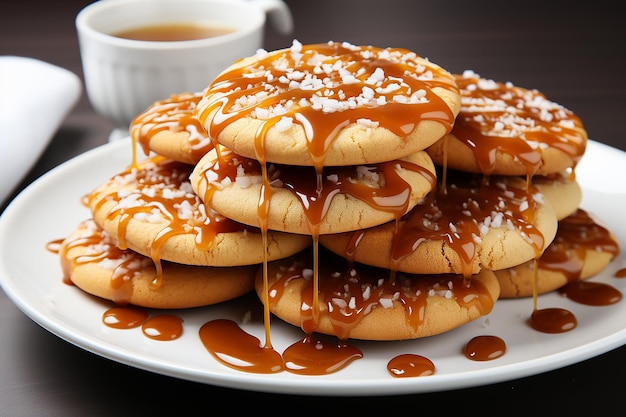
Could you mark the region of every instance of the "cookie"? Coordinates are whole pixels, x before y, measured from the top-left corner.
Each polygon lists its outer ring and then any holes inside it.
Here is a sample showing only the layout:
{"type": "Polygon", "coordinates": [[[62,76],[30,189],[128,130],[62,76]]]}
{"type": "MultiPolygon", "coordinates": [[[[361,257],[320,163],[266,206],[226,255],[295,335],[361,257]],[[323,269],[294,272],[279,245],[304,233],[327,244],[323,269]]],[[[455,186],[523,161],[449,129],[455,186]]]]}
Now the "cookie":
{"type": "Polygon", "coordinates": [[[550,204],[554,210],[558,220],[562,220],[577,211],[582,200],[582,189],[576,179],[567,171],[546,175],[535,175],[531,178],[532,183],[550,204]]]}
{"type": "Polygon", "coordinates": [[[452,273],[467,276],[477,273],[484,269],[495,270],[510,267],[538,257],[555,236],[558,222],[552,206],[545,203],[542,195],[533,187],[528,188],[525,180],[520,177],[489,177],[488,181],[481,175],[448,170],[447,185],[444,189],[440,186],[399,221],[359,231],[320,236],[320,243],[339,255],[351,258],[355,261],[409,273],[424,274],[452,273]]]}
{"type": "Polygon", "coordinates": [[[431,158],[422,150],[398,160],[369,165],[324,167],[319,177],[313,167],[275,164],[270,164],[267,170],[269,186],[264,188],[261,167],[258,160],[242,157],[218,144],[218,148],[205,155],[195,167],[190,178],[193,189],[209,207],[229,218],[242,223],[261,227],[265,216],[268,229],[292,233],[313,235],[340,232],[378,225],[400,217],[408,211],[433,189],[435,182],[435,170],[431,158]],[[259,207],[265,198],[269,203],[267,213],[260,214],[259,207]],[[262,191],[270,194],[261,196],[262,191]]]}
{"type": "Polygon", "coordinates": [[[135,117],[130,125],[130,134],[134,143],[133,150],[138,144],[147,156],[152,152],[183,163],[194,164],[207,152],[213,148],[213,144],[203,127],[195,116],[196,107],[203,95],[202,93],[186,93],[174,94],[166,99],[158,101],[149,106],[145,111],[135,117]]]}
{"type": "MultiPolygon", "coordinates": [[[[618,254],[620,249],[616,236],[592,215],[583,209],[578,209],[560,222],[555,239],[546,249],[537,262],[537,294],[543,294],[560,288],[569,282],[587,279],[603,271],[618,254]]],[[[511,268],[495,271],[496,276],[500,284],[502,298],[512,298],[529,297],[533,295],[533,283],[535,276],[535,263],[531,261],[511,268]]]]}
{"type": "Polygon", "coordinates": [[[457,117],[452,131],[427,149],[436,164],[468,172],[503,175],[540,175],[551,174],[575,168],[586,150],[587,134],[579,117],[568,109],[550,100],[540,91],[483,78],[470,70],[454,76],[461,93],[461,109],[457,117]]]}
{"type": "Polygon", "coordinates": [[[317,167],[368,164],[397,159],[424,149],[449,132],[460,108],[460,94],[452,76],[448,71],[411,51],[398,48],[382,48],[334,42],[303,45],[295,40],[291,47],[270,52],[264,51],[239,61],[224,71],[210,84],[197,108],[198,117],[211,137],[240,155],[266,162],[317,167]]]}
{"type": "Polygon", "coordinates": [[[313,331],[336,336],[341,340],[351,339],[374,340],[402,340],[419,338],[439,334],[456,328],[489,313],[500,295],[498,283],[492,271],[484,270],[467,281],[462,276],[449,274],[419,275],[399,273],[393,276],[389,270],[358,264],[350,266],[344,259],[331,253],[324,252],[320,254],[319,296],[317,300],[319,307],[318,314],[314,313],[313,283],[312,278],[313,259],[310,251],[305,251],[294,256],[268,264],[268,291],[265,295],[263,274],[259,271],[255,286],[257,294],[262,302],[267,302],[272,313],[283,321],[302,328],[308,333],[313,331]]]}
{"type": "Polygon", "coordinates": [[[182,163],[160,156],[155,156],[141,162],[138,168],[130,168],[116,175],[95,189],[88,197],[87,202],[95,222],[116,239],[120,248],[128,248],[156,260],[161,259],[182,264],[219,267],[255,264],[263,262],[266,249],[268,259],[272,260],[288,256],[301,250],[310,245],[310,240],[303,236],[272,231],[268,232],[267,249],[260,229],[236,222],[206,208],[189,183],[189,176],[194,166],[182,163]]]}
{"type": "Polygon", "coordinates": [[[250,292],[254,289],[254,278],[259,265],[228,267],[223,268],[191,266],[162,261],[159,269],[152,260],[131,250],[121,250],[116,245],[116,241],[90,218],[83,222],[60,243],[59,252],[65,278],[82,290],[92,295],[123,305],[129,304],[149,308],[169,309],[190,308],[214,304],[232,299],[250,292]]]}

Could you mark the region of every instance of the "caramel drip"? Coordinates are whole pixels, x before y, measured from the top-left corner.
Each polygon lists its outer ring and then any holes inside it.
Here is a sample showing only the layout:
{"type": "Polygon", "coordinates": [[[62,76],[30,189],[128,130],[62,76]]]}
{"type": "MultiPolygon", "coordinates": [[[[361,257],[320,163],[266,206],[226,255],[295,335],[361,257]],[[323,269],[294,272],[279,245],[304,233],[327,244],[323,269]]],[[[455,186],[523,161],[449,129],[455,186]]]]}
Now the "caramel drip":
{"type": "Polygon", "coordinates": [[[253,373],[269,374],[282,372],[285,368],[282,355],[269,346],[261,346],[259,339],[245,332],[234,321],[223,319],[216,319],[206,323],[199,329],[199,336],[206,350],[218,361],[224,365],[237,370],[253,373]]]}
{"type": "Polygon", "coordinates": [[[210,137],[216,138],[226,126],[243,117],[262,118],[259,111],[270,112],[257,133],[256,146],[258,159],[264,163],[264,141],[266,131],[285,117],[302,126],[306,133],[309,151],[317,171],[321,171],[326,153],[340,130],[344,127],[363,119],[373,121],[401,137],[407,136],[424,120],[436,121],[450,130],[454,121],[454,116],[448,105],[434,92],[432,88],[457,89],[448,80],[450,74],[435,65],[424,68],[424,63],[416,61],[417,55],[407,50],[396,48],[357,47],[345,44],[330,42],[277,51],[264,55],[257,55],[251,63],[242,62],[218,76],[209,86],[207,94],[208,102],[199,115],[199,119],[207,129],[210,137]],[[359,105],[366,89],[380,98],[375,105],[359,105]],[[400,101],[397,97],[410,97],[418,94],[421,99],[400,101]],[[372,77],[381,82],[378,86],[372,77]],[[374,77],[381,72],[384,77],[374,77]],[[349,102],[354,104],[341,106],[349,102]]]}
{"type": "Polygon", "coordinates": [[[616,288],[608,284],[599,282],[583,281],[574,281],[569,283],[559,289],[559,293],[576,302],[587,305],[600,306],[605,306],[617,303],[623,298],[622,293],[616,288]]]}
{"type": "Polygon", "coordinates": [[[148,319],[148,313],[142,309],[131,307],[112,307],[104,312],[102,316],[102,322],[108,327],[119,329],[129,329],[139,327],[148,319]]]}
{"type": "Polygon", "coordinates": [[[118,217],[118,229],[115,238],[119,248],[126,249],[126,232],[130,219],[136,219],[152,223],[159,222],[163,227],[152,241],[150,257],[157,268],[157,276],[152,286],[159,287],[161,280],[161,248],[166,241],[177,235],[191,234],[195,235],[195,243],[197,248],[204,251],[210,250],[216,235],[220,233],[246,232],[259,232],[256,228],[240,224],[206,209],[199,197],[194,194],[188,179],[193,166],[164,158],[159,155],[141,162],[139,169],[130,168],[111,179],[100,191],[96,191],[89,196],[90,203],[97,210],[108,200],[116,203],[107,214],[107,220],[112,221],[118,217]]]}
{"type": "Polygon", "coordinates": [[[301,375],[327,375],[343,369],[354,361],[363,357],[362,352],[357,348],[342,342],[332,341],[332,338],[319,335],[308,335],[287,347],[282,355],[267,344],[262,346],[258,338],[245,332],[238,324],[233,321],[225,319],[216,319],[206,323],[200,328],[199,336],[206,350],[219,362],[231,368],[246,372],[264,374],[278,373],[284,371],[301,375]]]}
{"type": "Polygon", "coordinates": [[[584,264],[589,251],[608,253],[614,258],[620,252],[618,243],[606,228],[596,223],[592,217],[584,210],[579,208],[578,210],[559,222],[559,227],[555,238],[538,260],[539,268],[563,273],[570,282],[580,279],[584,264]]]}
{"type": "Polygon", "coordinates": [[[268,230],[269,232],[268,222],[271,198],[273,193],[268,179],[267,164],[261,164],[262,172],[262,182],[258,205],[258,215],[264,248],[263,259],[263,293],[265,333],[265,343],[264,347],[267,349],[272,349],[270,322],[270,311],[268,307],[268,288],[267,271],[269,258],[268,251],[269,246],[268,241],[268,230]]]}
{"type": "MultiPolygon", "coordinates": [[[[208,137],[206,131],[195,115],[196,107],[202,97],[202,93],[184,93],[171,95],[168,99],[155,102],[142,113],[136,116],[130,124],[130,132],[134,151],[138,143],[146,156],[150,154],[150,140],[161,131],[180,132],[188,132],[187,140],[191,151],[191,160],[196,161],[213,148],[213,143],[208,137]]],[[[133,151],[133,166],[137,167],[136,153],[133,151]]]]}
{"type": "Polygon", "coordinates": [[[113,307],[106,310],[102,316],[102,323],[111,328],[118,329],[129,329],[141,327],[142,334],[148,338],[159,341],[170,341],[175,340],[181,337],[183,333],[183,321],[181,317],[173,314],[161,314],[150,317],[147,311],[139,308],[128,306],[122,307],[113,307]]]}
{"type": "Polygon", "coordinates": [[[134,252],[121,249],[116,246],[116,242],[111,236],[101,229],[90,219],[82,222],[79,226],[79,232],[66,238],[62,243],[59,249],[60,258],[65,282],[69,282],[72,271],[78,266],[93,263],[97,264],[104,269],[108,267],[111,271],[110,284],[112,293],[111,298],[115,303],[124,305],[128,304],[132,291],[132,278],[143,269],[150,267],[150,260],[134,252]],[[80,256],[70,256],[70,251],[77,248],[86,248],[80,256]]]}
{"type": "Polygon", "coordinates": [[[435,365],[431,360],[423,356],[414,354],[402,354],[392,358],[387,365],[387,369],[390,375],[397,378],[417,377],[434,375],[435,371],[435,365]]]}
{"type": "Polygon", "coordinates": [[[464,354],[468,359],[476,361],[488,361],[496,359],[504,355],[506,351],[506,343],[500,337],[491,335],[483,335],[481,336],[477,336],[471,339],[466,345],[464,349],[464,354]]]}
{"type": "MultiPolygon", "coordinates": [[[[351,266],[345,260],[324,251],[320,265],[319,282],[319,293],[327,315],[331,322],[334,332],[341,341],[350,337],[350,332],[372,309],[390,307],[393,300],[401,303],[406,313],[407,323],[416,330],[423,323],[427,306],[427,297],[431,294],[450,297],[465,308],[476,306],[483,315],[493,308],[493,301],[485,287],[476,279],[466,284],[461,276],[449,274],[431,275],[416,275],[399,273],[392,280],[389,270],[360,264],[351,266]]],[[[311,272],[311,255],[306,251],[291,258],[292,264],[280,272],[280,276],[273,277],[269,295],[270,303],[277,303],[292,280],[305,279],[307,283],[302,290],[301,327],[307,333],[314,332],[317,323],[312,320],[312,293],[311,289],[314,279],[311,272]]]]}
{"type": "Polygon", "coordinates": [[[551,308],[539,309],[535,308],[528,321],[530,326],[536,330],[545,333],[563,333],[572,330],[577,327],[577,319],[573,313],[566,309],[558,308],[551,308]]]}
{"type": "MultiPolygon", "coordinates": [[[[534,225],[535,212],[538,206],[531,193],[526,190],[526,185],[516,186],[494,176],[487,183],[482,175],[474,175],[448,169],[447,179],[450,190],[443,192],[431,192],[426,198],[423,204],[419,204],[400,220],[392,246],[391,261],[391,269],[395,269],[394,264],[411,253],[423,242],[433,240],[446,242],[461,258],[463,276],[468,277],[472,275],[472,269],[478,246],[477,241],[493,227],[510,226],[520,231],[538,255],[543,250],[544,238],[541,232],[534,225]]],[[[355,248],[348,248],[347,253],[352,252],[355,248]]],[[[536,191],[533,187],[530,191],[536,191]]]]}
{"type": "Polygon", "coordinates": [[[398,168],[418,173],[432,183],[436,182],[434,175],[425,168],[404,160],[398,160],[369,165],[353,166],[330,166],[324,167],[319,177],[312,167],[277,164],[268,164],[266,175],[261,169],[266,165],[261,165],[257,160],[244,157],[222,148],[221,156],[203,167],[203,171],[200,177],[207,188],[202,200],[210,204],[217,185],[225,180],[235,183],[240,175],[255,176],[267,176],[267,183],[263,182],[258,205],[258,215],[261,229],[267,228],[267,224],[262,223],[267,220],[273,188],[286,188],[300,201],[308,220],[311,235],[316,236],[319,225],[325,218],[333,198],[337,195],[342,194],[351,196],[378,210],[392,213],[398,220],[407,210],[410,202],[411,186],[398,174],[398,168]]]}
{"type": "Polygon", "coordinates": [[[181,337],[183,333],[183,320],[178,316],[170,314],[161,314],[149,318],[142,323],[142,333],[146,336],[151,339],[162,341],[168,341],[177,339],[181,337]]]}
{"type": "Polygon", "coordinates": [[[299,198],[306,212],[312,234],[315,235],[316,228],[325,217],[333,197],[338,194],[346,194],[361,200],[377,210],[391,212],[397,220],[407,211],[410,200],[411,186],[399,176],[397,166],[420,174],[430,180],[434,181],[432,174],[426,169],[406,161],[396,160],[373,165],[364,165],[357,168],[353,167],[324,167],[321,177],[321,187],[311,180],[314,174],[311,167],[281,166],[278,171],[288,171],[281,175],[284,186],[299,198]],[[378,176],[384,185],[379,187],[358,180],[360,175],[359,170],[367,171],[367,176],[378,176]]]}
{"type": "Polygon", "coordinates": [[[283,353],[283,358],[288,372],[303,375],[324,375],[336,372],[344,368],[354,361],[362,358],[363,354],[359,349],[344,342],[330,339],[316,334],[309,334],[299,341],[290,345],[283,353]]]}
{"type": "Polygon", "coordinates": [[[457,117],[452,133],[455,137],[467,145],[473,151],[482,173],[491,174],[495,166],[497,152],[502,152],[523,163],[529,176],[534,175],[543,163],[542,158],[543,148],[554,148],[560,150],[571,158],[575,167],[581,159],[586,147],[586,138],[580,118],[564,107],[550,101],[541,93],[536,90],[530,90],[504,83],[482,79],[475,75],[469,76],[454,75],[460,89],[462,102],[461,110],[457,117]]]}

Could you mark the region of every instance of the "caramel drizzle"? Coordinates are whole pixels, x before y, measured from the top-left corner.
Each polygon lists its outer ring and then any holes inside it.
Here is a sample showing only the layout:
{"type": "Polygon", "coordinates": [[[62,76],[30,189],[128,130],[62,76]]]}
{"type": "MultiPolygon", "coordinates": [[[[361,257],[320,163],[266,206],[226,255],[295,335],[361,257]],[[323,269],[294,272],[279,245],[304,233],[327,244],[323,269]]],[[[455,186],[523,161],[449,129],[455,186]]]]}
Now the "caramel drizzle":
{"type": "MultiPolygon", "coordinates": [[[[434,175],[425,168],[405,160],[397,160],[376,164],[356,166],[336,166],[324,167],[319,181],[313,167],[276,164],[267,165],[268,188],[261,192],[259,203],[259,221],[267,221],[271,189],[281,187],[289,190],[297,197],[304,209],[309,225],[310,233],[314,236],[318,234],[319,225],[325,218],[333,198],[340,194],[349,195],[368,204],[375,209],[391,213],[398,219],[407,212],[410,200],[411,186],[398,174],[398,168],[419,173],[432,184],[436,181],[434,175]],[[377,184],[358,179],[363,175],[377,177],[377,184]],[[318,189],[318,180],[321,185],[318,189]]],[[[210,205],[215,191],[223,181],[236,182],[239,176],[244,175],[251,177],[263,176],[261,164],[257,160],[241,156],[222,147],[219,157],[203,166],[199,179],[205,183],[204,203],[210,205]]],[[[260,223],[261,229],[268,228],[266,224],[260,223]]]]}
{"type": "Polygon", "coordinates": [[[559,226],[556,237],[546,249],[538,260],[538,267],[544,269],[563,273],[570,282],[580,279],[588,251],[596,251],[610,254],[614,259],[619,253],[620,249],[618,243],[606,228],[596,223],[592,217],[584,210],[579,208],[577,211],[559,222],[559,226]]]}
{"type": "MultiPolygon", "coordinates": [[[[324,167],[321,174],[316,174],[313,167],[308,167],[274,164],[260,164],[257,160],[240,156],[229,150],[218,146],[219,154],[214,161],[203,166],[199,181],[203,181],[205,185],[204,203],[210,205],[215,191],[223,181],[236,182],[239,175],[260,176],[268,179],[263,182],[258,207],[259,228],[264,231],[268,230],[269,204],[273,190],[270,184],[287,189],[299,200],[306,214],[310,233],[313,239],[314,276],[318,276],[319,226],[325,217],[334,197],[339,194],[348,195],[365,202],[376,209],[392,213],[397,221],[408,209],[412,187],[398,174],[398,167],[421,174],[434,186],[435,176],[425,168],[402,159],[378,164],[357,166],[340,166],[324,167]],[[373,186],[369,183],[357,180],[364,172],[378,178],[379,186],[373,186]]],[[[311,325],[306,328],[313,329],[319,321],[318,279],[314,279],[312,293],[311,325]]],[[[266,345],[270,348],[269,325],[266,329],[266,345]]],[[[267,258],[263,263],[263,275],[267,278],[267,258]]],[[[263,296],[267,297],[268,284],[265,278],[263,296]]],[[[269,308],[264,311],[267,324],[269,321],[269,308]]],[[[265,306],[269,306],[267,298],[263,301],[265,306]]]]}
{"type": "MultiPolygon", "coordinates": [[[[457,253],[461,261],[462,271],[454,271],[463,275],[467,280],[471,277],[479,240],[493,227],[507,227],[519,230],[538,256],[544,248],[544,236],[534,225],[535,214],[538,204],[532,196],[538,191],[533,187],[527,191],[525,182],[521,181],[518,188],[499,176],[487,177],[451,170],[447,170],[449,189],[444,192],[440,189],[430,193],[421,204],[417,205],[399,221],[393,238],[390,259],[390,270],[397,270],[399,262],[414,251],[419,245],[427,241],[443,241],[457,253]]],[[[365,231],[355,231],[346,249],[346,257],[352,258],[365,231]]]]}
{"type": "MultiPolygon", "coordinates": [[[[353,328],[359,324],[364,317],[374,309],[381,308],[389,308],[393,302],[399,302],[404,307],[408,324],[416,331],[425,320],[428,297],[439,296],[454,299],[461,307],[470,308],[475,305],[483,315],[487,313],[493,308],[494,302],[480,280],[473,280],[469,283],[464,283],[461,276],[453,274],[415,275],[402,273],[392,276],[389,270],[360,264],[352,264],[339,257],[325,251],[321,254],[325,262],[320,264],[319,290],[326,313],[331,322],[335,335],[341,340],[348,339],[353,328]]],[[[308,282],[301,291],[301,328],[309,334],[316,330],[318,322],[313,316],[313,300],[311,288],[313,281],[311,274],[311,255],[306,251],[292,257],[290,263],[281,268],[270,288],[270,302],[274,304],[278,302],[292,281],[302,279],[308,282]]]]}
{"type": "Polygon", "coordinates": [[[106,202],[113,200],[116,204],[108,211],[106,219],[111,222],[118,217],[118,226],[115,238],[120,249],[127,249],[126,234],[128,223],[133,219],[153,223],[157,220],[163,227],[150,243],[150,255],[157,269],[157,277],[153,283],[156,288],[160,285],[162,273],[160,251],[166,241],[176,235],[195,234],[195,246],[201,251],[209,251],[216,236],[221,233],[250,232],[259,233],[258,229],[235,222],[205,208],[198,196],[194,194],[188,179],[194,166],[167,159],[161,156],[156,156],[141,162],[139,169],[130,168],[114,177],[99,191],[94,191],[89,197],[90,206],[96,211],[106,202]]]}
{"type": "Polygon", "coordinates": [[[344,127],[361,119],[366,119],[377,122],[397,135],[403,137],[411,133],[422,120],[430,120],[442,123],[449,132],[455,119],[449,106],[431,90],[436,87],[456,90],[456,86],[446,81],[449,77],[447,72],[434,66],[426,68],[415,60],[416,54],[403,49],[393,48],[358,47],[331,42],[326,44],[305,45],[299,50],[289,49],[276,51],[265,56],[257,56],[254,63],[237,67],[223,73],[214,80],[208,89],[206,105],[198,116],[214,141],[223,129],[237,119],[249,116],[256,118],[259,109],[282,109],[270,114],[257,133],[255,143],[259,161],[264,162],[264,140],[267,130],[285,117],[291,117],[293,122],[301,125],[306,132],[309,150],[317,171],[321,171],[327,151],[339,131],[344,127]],[[314,99],[334,100],[339,103],[353,99],[355,104],[365,88],[376,89],[381,105],[355,106],[334,111],[313,104],[314,99]],[[423,99],[419,103],[395,101],[394,97],[409,97],[418,91],[423,93],[423,99]],[[385,77],[380,88],[372,84],[371,77],[377,70],[383,70],[385,77]],[[324,80],[321,84],[300,82],[298,88],[291,88],[289,80],[324,80]],[[342,70],[335,70],[332,66],[340,66],[342,70]],[[343,70],[351,72],[348,78],[343,70]]]}
{"type": "Polygon", "coordinates": [[[535,90],[529,90],[506,83],[483,79],[474,75],[454,75],[461,92],[461,109],[451,133],[472,150],[483,173],[490,174],[494,171],[497,151],[508,154],[525,165],[528,177],[534,175],[543,163],[542,152],[545,147],[556,148],[570,157],[573,161],[572,172],[585,152],[586,138],[580,118],[564,107],[548,100],[545,95],[535,90]]]}
{"type": "Polygon", "coordinates": [[[140,145],[145,155],[150,155],[150,141],[156,134],[163,131],[178,132],[186,131],[189,135],[187,139],[191,150],[191,159],[196,161],[213,148],[213,143],[208,137],[206,131],[195,115],[197,105],[203,95],[202,93],[184,93],[171,95],[168,99],[155,102],[142,113],[136,116],[131,123],[130,128],[131,138],[133,142],[133,163],[136,167],[136,155],[135,151],[136,145],[140,145]]]}
{"type": "Polygon", "coordinates": [[[115,303],[124,305],[129,303],[133,288],[131,280],[143,270],[153,265],[150,259],[131,251],[118,248],[114,239],[97,225],[91,218],[80,223],[76,233],[69,236],[61,242],[59,251],[65,282],[70,282],[71,273],[76,267],[92,263],[98,265],[103,269],[111,269],[110,286],[112,290],[111,298],[115,303]],[[70,256],[70,252],[78,248],[84,248],[84,254],[77,256],[70,256]]]}

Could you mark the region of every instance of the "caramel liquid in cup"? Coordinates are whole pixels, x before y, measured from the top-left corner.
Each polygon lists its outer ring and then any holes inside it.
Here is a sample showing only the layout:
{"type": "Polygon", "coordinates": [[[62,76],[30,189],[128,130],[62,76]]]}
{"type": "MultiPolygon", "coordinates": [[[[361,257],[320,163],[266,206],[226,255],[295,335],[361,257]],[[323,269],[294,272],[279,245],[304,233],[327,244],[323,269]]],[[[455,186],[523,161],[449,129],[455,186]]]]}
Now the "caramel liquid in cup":
{"type": "Polygon", "coordinates": [[[235,32],[237,28],[226,26],[221,26],[210,24],[201,24],[177,22],[167,23],[141,26],[113,33],[111,35],[121,38],[133,40],[165,42],[195,40],[216,37],[235,32]]]}

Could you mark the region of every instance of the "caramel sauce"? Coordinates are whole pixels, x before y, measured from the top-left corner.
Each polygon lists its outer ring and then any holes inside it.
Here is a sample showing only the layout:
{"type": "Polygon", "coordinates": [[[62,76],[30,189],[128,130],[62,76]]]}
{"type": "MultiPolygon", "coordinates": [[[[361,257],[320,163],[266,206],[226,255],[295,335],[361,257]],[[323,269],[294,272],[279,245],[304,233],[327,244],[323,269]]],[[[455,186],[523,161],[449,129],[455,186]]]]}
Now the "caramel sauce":
{"type": "MultiPolygon", "coordinates": [[[[139,169],[129,168],[111,179],[108,184],[114,189],[105,193],[106,186],[102,191],[94,191],[89,197],[90,204],[96,212],[104,202],[115,201],[116,203],[107,214],[107,220],[119,219],[117,234],[113,237],[119,250],[127,250],[126,233],[129,221],[134,218],[158,218],[163,225],[160,232],[151,243],[150,257],[157,268],[157,274],[153,286],[159,288],[162,274],[160,251],[163,244],[173,236],[184,234],[194,234],[196,247],[204,251],[210,250],[216,235],[220,233],[246,232],[259,233],[258,228],[237,223],[210,210],[205,209],[200,198],[193,193],[188,178],[194,166],[174,161],[160,156],[156,156],[141,162],[139,169]]],[[[119,257],[119,254],[110,254],[110,257],[119,257]]]]}
{"type": "Polygon", "coordinates": [[[49,252],[54,254],[58,254],[60,250],[60,247],[64,239],[62,238],[58,238],[60,239],[55,239],[50,241],[46,244],[46,248],[49,252]]]}
{"type": "Polygon", "coordinates": [[[113,307],[106,310],[102,316],[102,321],[106,326],[117,329],[128,329],[140,327],[148,319],[148,314],[145,310],[132,307],[113,307]]]}
{"type": "Polygon", "coordinates": [[[182,336],[183,332],[182,319],[176,315],[168,314],[163,314],[155,316],[149,318],[142,323],[142,333],[146,336],[151,339],[162,341],[168,341],[177,339],[182,336]]]}
{"type": "MultiPolygon", "coordinates": [[[[592,217],[584,210],[580,208],[569,216],[559,221],[559,227],[556,237],[537,260],[536,267],[559,272],[567,277],[568,283],[559,289],[559,293],[576,302],[587,305],[604,306],[616,303],[622,299],[622,293],[612,286],[604,283],[580,280],[583,267],[589,251],[595,251],[609,253],[613,258],[619,254],[619,244],[607,229],[596,223],[592,217]]],[[[537,330],[548,333],[558,333],[571,330],[577,326],[577,320],[574,314],[564,309],[554,308],[540,310],[536,308],[536,295],[535,298],[535,308],[529,321],[530,325],[537,330]]]]}
{"type": "Polygon", "coordinates": [[[150,267],[150,259],[131,251],[120,249],[115,239],[101,229],[91,218],[80,223],[76,233],[64,239],[61,243],[58,250],[60,256],[64,282],[69,283],[72,270],[78,266],[93,263],[107,262],[111,270],[110,281],[112,300],[118,304],[123,305],[128,304],[132,291],[132,279],[140,270],[150,267]],[[89,249],[79,256],[70,256],[71,250],[84,247],[89,249]]]}
{"type": "MultiPolygon", "coordinates": [[[[318,279],[319,288],[317,292],[321,297],[320,304],[324,304],[324,310],[331,322],[334,333],[340,340],[347,340],[350,336],[350,331],[373,309],[391,305],[392,300],[400,302],[405,311],[408,325],[415,329],[423,323],[427,306],[426,299],[430,291],[455,300],[460,305],[466,307],[475,306],[485,314],[492,309],[493,303],[486,289],[479,281],[475,280],[466,283],[461,276],[450,274],[418,275],[401,273],[392,275],[389,270],[360,264],[350,265],[344,259],[324,251],[318,279]]],[[[317,323],[312,317],[313,295],[311,288],[316,279],[310,275],[312,260],[309,252],[305,251],[292,257],[290,266],[281,271],[280,276],[275,277],[269,288],[269,302],[273,304],[277,303],[292,280],[303,279],[307,282],[301,293],[301,327],[308,334],[315,330],[317,323]]]]}
{"type": "Polygon", "coordinates": [[[614,304],[618,302],[622,299],[622,293],[614,287],[606,283],[587,281],[574,281],[569,283],[559,289],[560,294],[564,295],[568,298],[581,304],[597,306],[604,306],[614,304]]]}
{"type": "Polygon", "coordinates": [[[262,345],[259,339],[247,333],[236,323],[230,320],[218,319],[206,323],[199,329],[199,337],[207,351],[219,362],[231,368],[252,373],[261,373],[265,374],[282,372],[285,368],[282,356],[270,346],[262,345]]]}
{"type": "Polygon", "coordinates": [[[619,278],[625,278],[626,276],[626,268],[621,268],[614,273],[614,277],[619,278]]]}
{"type": "Polygon", "coordinates": [[[569,282],[576,281],[580,279],[584,263],[589,251],[596,251],[610,254],[613,259],[619,252],[619,244],[606,228],[596,223],[590,215],[584,210],[579,208],[576,212],[559,221],[559,226],[556,237],[546,249],[538,260],[538,268],[559,272],[565,275],[569,282]]]}
{"type": "Polygon", "coordinates": [[[551,308],[539,309],[535,308],[532,313],[528,321],[529,325],[536,330],[545,333],[563,333],[572,330],[577,327],[577,319],[573,313],[566,309],[558,308],[551,308]]]}
{"type": "Polygon", "coordinates": [[[276,373],[284,371],[302,375],[324,375],[336,372],[344,368],[350,363],[363,356],[360,350],[345,343],[333,341],[330,337],[326,338],[315,335],[309,335],[291,345],[281,354],[272,348],[261,344],[259,339],[247,333],[237,324],[231,320],[217,319],[205,323],[200,329],[199,336],[207,351],[216,359],[223,364],[234,369],[254,373],[276,373]]]}
{"type": "Polygon", "coordinates": [[[264,142],[266,132],[285,117],[290,117],[306,131],[309,151],[318,172],[323,168],[326,153],[339,131],[344,127],[361,119],[372,120],[399,136],[404,137],[411,133],[422,120],[430,120],[441,123],[449,132],[454,122],[454,116],[448,105],[432,90],[436,87],[456,90],[456,86],[449,83],[447,72],[434,66],[426,71],[415,60],[416,55],[411,51],[395,48],[358,47],[336,42],[323,44],[303,45],[258,56],[249,64],[243,62],[219,75],[209,86],[207,96],[211,100],[199,115],[199,119],[207,129],[210,137],[216,139],[224,128],[238,119],[249,116],[256,117],[256,109],[269,109],[280,106],[281,110],[264,121],[256,136],[255,147],[258,161],[265,162],[264,142]],[[362,106],[357,104],[364,88],[375,89],[383,104],[362,106]],[[353,101],[356,105],[341,107],[340,111],[331,110],[327,107],[314,105],[312,101],[318,98],[338,104],[353,101]],[[417,91],[424,95],[420,102],[398,101],[394,97],[411,96],[417,91]],[[374,87],[371,79],[379,70],[384,72],[382,85],[374,87]],[[290,80],[301,82],[298,88],[291,88],[290,80]],[[432,77],[419,76],[425,72],[431,73],[432,77]]]}
{"type": "Polygon", "coordinates": [[[506,351],[506,343],[500,337],[491,335],[481,335],[473,338],[467,343],[464,349],[464,354],[466,358],[475,361],[488,361],[496,359],[504,355],[506,351]]]}
{"type": "Polygon", "coordinates": [[[315,334],[309,334],[301,340],[291,345],[283,352],[283,356],[287,370],[291,373],[303,375],[327,375],[338,371],[344,368],[354,361],[363,357],[362,353],[359,349],[344,342],[329,337],[325,337],[315,334]]]}
{"type": "MultiPolygon", "coordinates": [[[[309,233],[313,236],[317,234],[319,225],[325,218],[333,198],[340,194],[351,196],[378,210],[390,213],[398,219],[407,211],[410,200],[411,186],[398,174],[398,167],[420,174],[428,181],[434,184],[435,179],[431,172],[425,168],[404,160],[396,160],[377,164],[354,166],[325,166],[319,176],[312,167],[277,164],[269,164],[267,171],[268,183],[263,185],[258,206],[259,227],[265,230],[269,210],[272,187],[279,187],[289,190],[300,202],[305,212],[309,225],[309,233]],[[379,183],[373,183],[360,179],[365,173],[369,176],[380,178],[379,183]]],[[[207,206],[211,204],[212,196],[218,184],[226,179],[234,183],[241,174],[250,176],[263,175],[262,165],[256,160],[238,155],[223,148],[219,157],[213,163],[204,165],[200,180],[205,182],[206,190],[203,200],[207,206]]]]}
{"type": "Polygon", "coordinates": [[[435,371],[435,366],[431,360],[423,356],[414,354],[402,354],[392,358],[387,365],[387,369],[390,375],[397,378],[418,377],[434,375],[435,371]]]}
{"type": "Polygon", "coordinates": [[[583,156],[586,146],[586,138],[580,118],[567,109],[548,100],[545,95],[535,90],[530,90],[504,83],[481,79],[477,75],[468,76],[454,75],[461,92],[462,106],[451,133],[473,151],[482,173],[491,174],[495,166],[497,152],[502,152],[525,165],[528,177],[534,175],[543,163],[542,149],[553,148],[560,150],[572,159],[574,168],[583,156]],[[539,148],[534,143],[543,144],[539,148]]]}
{"type": "Polygon", "coordinates": [[[204,128],[195,115],[196,106],[202,97],[202,93],[184,93],[171,95],[168,99],[155,102],[145,111],[134,118],[130,125],[130,132],[133,143],[133,166],[137,166],[136,144],[140,145],[145,155],[150,155],[150,141],[154,136],[163,131],[168,131],[173,133],[184,132],[188,134],[187,140],[189,147],[189,163],[195,163],[205,154],[213,148],[213,143],[209,138],[204,128]]]}
{"type": "Polygon", "coordinates": [[[117,306],[107,309],[102,316],[102,323],[109,327],[116,329],[129,329],[141,327],[142,334],[151,339],[161,341],[169,341],[177,339],[182,336],[183,331],[182,318],[172,314],[162,314],[150,317],[147,311],[143,309],[130,306],[117,306]]]}
{"type": "MultiPolygon", "coordinates": [[[[400,220],[393,241],[389,268],[394,270],[401,259],[410,254],[423,242],[433,240],[446,242],[460,258],[462,271],[456,271],[466,277],[471,277],[477,251],[477,239],[484,235],[490,228],[508,225],[519,230],[538,256],[544,248],[544,238],[542,234],[534,225],[535,212],[538,205],[532,195],[536,191],[533,186],[528,190],[524,181],[518,183],[507,182],[494,176],[487,180],[480,174],[470,174],[448,169],[446,191],[441,188],[436,192],[432,192],[400,220]]],[[[347,258],[355,251],[363,231],[356,231],[346,250],[347,258]]]]}

